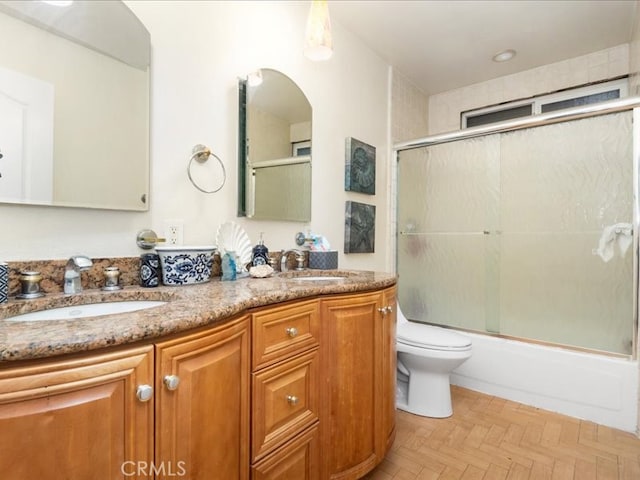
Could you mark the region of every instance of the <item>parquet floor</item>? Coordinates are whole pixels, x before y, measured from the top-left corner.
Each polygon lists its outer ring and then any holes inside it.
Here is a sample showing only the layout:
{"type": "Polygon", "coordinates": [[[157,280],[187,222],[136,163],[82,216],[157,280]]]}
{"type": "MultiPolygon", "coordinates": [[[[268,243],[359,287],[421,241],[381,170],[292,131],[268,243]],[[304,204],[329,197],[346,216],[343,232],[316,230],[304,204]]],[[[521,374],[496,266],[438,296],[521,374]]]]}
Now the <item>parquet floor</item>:
{"type": "Polygon", "coordinates": [[[446,419],[432,419],[398,411],[396,440],[391,450],[383,462],[364,478],[368,480],[504,480],[640,480],[640,439],[629,433],[457,387],[452,387],[454,415],[446,419]]]}

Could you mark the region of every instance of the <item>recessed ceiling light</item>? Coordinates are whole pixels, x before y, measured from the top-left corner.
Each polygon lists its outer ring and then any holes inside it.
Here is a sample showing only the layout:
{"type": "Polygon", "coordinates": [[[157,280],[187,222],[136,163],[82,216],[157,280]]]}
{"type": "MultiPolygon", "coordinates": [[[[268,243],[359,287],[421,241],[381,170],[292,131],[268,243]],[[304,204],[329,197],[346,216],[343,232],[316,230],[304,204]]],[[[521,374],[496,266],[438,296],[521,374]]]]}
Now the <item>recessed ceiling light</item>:
{"type": "Polygon", "coordinates": [[[504,62],[510,60],[516,55],[516,51],[512,49],[508,49],[500,52],[494,55],[492,59],[496,62],[504,62]]]}

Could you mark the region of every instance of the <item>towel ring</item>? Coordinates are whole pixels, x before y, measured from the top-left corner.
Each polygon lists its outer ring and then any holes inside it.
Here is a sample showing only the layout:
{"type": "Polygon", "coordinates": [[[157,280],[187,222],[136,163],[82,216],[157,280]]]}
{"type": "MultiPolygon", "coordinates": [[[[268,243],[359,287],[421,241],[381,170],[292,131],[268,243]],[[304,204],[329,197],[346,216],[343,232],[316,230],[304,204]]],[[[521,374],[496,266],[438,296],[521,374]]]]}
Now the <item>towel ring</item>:
{"type": "Polygon", "coordinates": [[[198,144],[193,147],[191,156],[188,165],[187,171],[189,179],[195,188],[204,193],[210,194],[219,191],[224,185],[226,181],[226,171],[223,163],[219,157],[213,153],[211,151],[206,145],[198,144]],[[197,185],[193,179],[191,173],[191,167],[194,160],[196,160],[200,163],[206,162],[210,156],[216,159],[220,165],[222,170],[223,176],[222,182],[219,187],[213,190],[206,190],[197,185]]]}

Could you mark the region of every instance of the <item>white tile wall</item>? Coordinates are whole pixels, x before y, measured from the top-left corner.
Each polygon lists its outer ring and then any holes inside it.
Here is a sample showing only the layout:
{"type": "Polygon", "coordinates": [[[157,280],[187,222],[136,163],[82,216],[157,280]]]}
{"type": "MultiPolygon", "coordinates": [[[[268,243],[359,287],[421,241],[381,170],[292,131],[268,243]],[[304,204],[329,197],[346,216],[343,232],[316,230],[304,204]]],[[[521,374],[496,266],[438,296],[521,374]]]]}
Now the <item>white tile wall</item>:
{"type": "MultiPolygon", "coordinates": [[[[539,67],[488,81],[433,95],[429,99],[429,112],[428,123],[430,135],[460,129],[460,112],[499,103],[551,92],[561,89],[625,75],[630,72],[630,44],[623,44],[618,46],[571,59],[539,67]]],[[[639,62],[637,52],[633,60],[639,62]]],[[[640,50],[636,44],[636,49],[640,50]]],[[[636,66],[636,71],[640,68],[636,66]]]]}
{"type": "Polygon", "coordinates": [[[423,92],[409,81],[406,77],[394,70],[392,80],[392,143],[397,143],[427,136],[428,132],[428,113],[429,99],[423,92]]]}

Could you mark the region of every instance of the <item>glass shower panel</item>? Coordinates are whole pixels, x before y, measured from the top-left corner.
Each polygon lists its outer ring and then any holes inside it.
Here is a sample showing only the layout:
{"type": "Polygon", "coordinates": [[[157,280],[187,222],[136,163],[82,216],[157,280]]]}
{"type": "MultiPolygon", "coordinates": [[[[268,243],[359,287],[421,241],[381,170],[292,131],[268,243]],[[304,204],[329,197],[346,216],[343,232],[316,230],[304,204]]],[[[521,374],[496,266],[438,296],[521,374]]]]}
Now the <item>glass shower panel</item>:
{"type": "Polygon", "coordinates": [[[631,112],[624,112],[501,134],[500,268],[500,298],[499,303],[500,333],[508,335],[631,355],[633,326],[633,249],[629,248],[624,257],[618,252],[608,263],[594,253],[605,227],[619,223],[632,223],[633,214],[631,112]]]}
{"type": "Polygon", "coordinates": [[[499,136],[485,137],[401,152],[398,164],[398,243],[399,299],[404,315],[414,320],[485,331],[488,300],[495,303],[495,294],[489,295],[498,276],[497,263],[489,254],[495,250],[485,230],[498,228],[499,162],[499,136]]]}

